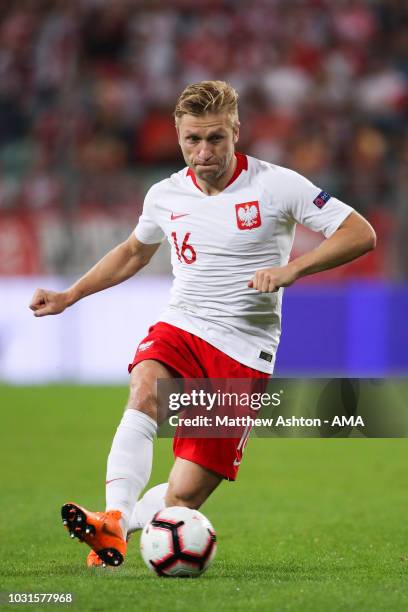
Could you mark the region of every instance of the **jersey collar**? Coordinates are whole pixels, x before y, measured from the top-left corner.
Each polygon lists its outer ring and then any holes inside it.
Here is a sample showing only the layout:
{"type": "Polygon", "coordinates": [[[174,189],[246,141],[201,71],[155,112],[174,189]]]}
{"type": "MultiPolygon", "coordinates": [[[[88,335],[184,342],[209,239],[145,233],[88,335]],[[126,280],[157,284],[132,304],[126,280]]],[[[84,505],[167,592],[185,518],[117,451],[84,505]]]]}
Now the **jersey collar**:
{"type": "MultiPolygon", "coordinates": [[[[244,169],[246,171],[248,168],[248,160],[246,155],[239,152],[235,152],[235,155],[237,162],[235,170],[232,176],[227,184],[224,189],[230,186],[239,176],[244,169]]],[[[190,176],[195,186],[201,191],[202,190],[197,181],[196,176],[194,172],[191,168],[188,167],[187,176],[190,176]]]]}

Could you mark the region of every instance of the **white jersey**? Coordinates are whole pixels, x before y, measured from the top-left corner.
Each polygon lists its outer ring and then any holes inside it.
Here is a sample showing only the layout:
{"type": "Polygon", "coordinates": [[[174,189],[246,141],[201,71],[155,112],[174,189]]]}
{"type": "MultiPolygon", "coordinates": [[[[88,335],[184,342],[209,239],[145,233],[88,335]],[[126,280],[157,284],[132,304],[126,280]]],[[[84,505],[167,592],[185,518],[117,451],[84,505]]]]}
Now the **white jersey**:
{"type": "Polygon", "coordinates": [[[143,211],[135,231],[138,240],[146,244],[157,243],[167,238],[171,246],[171,255],[174,279],[169,303],[158,319],[194,334],[239,362],[263,372],[272,373],[281,332],[281,308],[283,289],[275,293],[262,294],[246,285],[258,269],[283,266],[288,263],[297,222],[329,238],[353,209],[320,189],[295,172],[236,152],[237,168],[229,184],[220,194],[211,196],[202,192],[191,169],[185,168],[151,187],[146,196],[143,211]]]}

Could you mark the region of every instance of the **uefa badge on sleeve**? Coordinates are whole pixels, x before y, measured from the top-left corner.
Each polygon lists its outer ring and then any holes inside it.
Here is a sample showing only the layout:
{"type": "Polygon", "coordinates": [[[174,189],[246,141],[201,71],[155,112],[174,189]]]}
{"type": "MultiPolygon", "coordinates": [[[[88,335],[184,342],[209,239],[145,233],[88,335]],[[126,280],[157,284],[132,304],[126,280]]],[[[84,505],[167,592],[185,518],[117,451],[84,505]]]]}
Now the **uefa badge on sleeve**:
{"type": "Polygon", "coordinates": [[[329,200],[331,197],[331,195],[324,191],[321,191],[317,197],[313,200],[313,203],[320,209],[322,209],[329,200]]]}
{"type": "Polygon", "coordinates": [[[261,218],[259,205],[259,201],[254,201],[235,205],[238,229],[243,230],[253,229],[261,226],[261,218]]]}

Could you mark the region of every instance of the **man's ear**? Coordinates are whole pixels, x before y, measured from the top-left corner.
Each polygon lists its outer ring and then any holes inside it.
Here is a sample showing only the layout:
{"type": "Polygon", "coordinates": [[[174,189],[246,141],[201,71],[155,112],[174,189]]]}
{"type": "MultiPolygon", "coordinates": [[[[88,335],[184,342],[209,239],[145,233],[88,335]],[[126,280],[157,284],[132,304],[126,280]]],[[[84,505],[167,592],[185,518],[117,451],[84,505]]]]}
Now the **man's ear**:
{"type": "Polygon", "coordinates": [[[240,123],[238,122],[234,125],[233,130],[233,141],[235,145],[237,143],[239,139],[240,127],[240,123]]]}

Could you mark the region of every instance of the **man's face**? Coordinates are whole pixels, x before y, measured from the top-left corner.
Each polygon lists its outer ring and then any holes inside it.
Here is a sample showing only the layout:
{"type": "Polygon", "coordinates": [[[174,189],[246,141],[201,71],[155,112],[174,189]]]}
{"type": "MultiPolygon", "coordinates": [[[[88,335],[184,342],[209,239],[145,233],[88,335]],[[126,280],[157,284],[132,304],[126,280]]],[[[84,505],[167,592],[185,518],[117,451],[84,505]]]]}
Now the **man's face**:
{"type": "Polygon", "coordinates": [[[223,176],[230,164],[234,154],[234,149],[239,133],[239,126],[232,127],[227,113],[207,113],[201,117],[185,114],[178,121],[177,130],[181,149],[186,163],[195,173],[199,179],[212,182],[223,176]]]}

